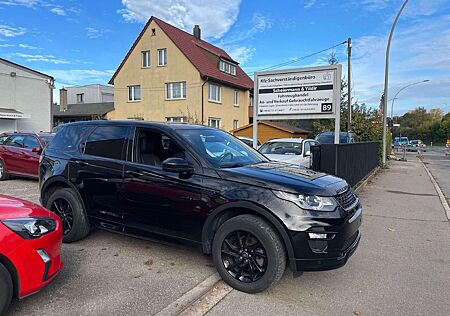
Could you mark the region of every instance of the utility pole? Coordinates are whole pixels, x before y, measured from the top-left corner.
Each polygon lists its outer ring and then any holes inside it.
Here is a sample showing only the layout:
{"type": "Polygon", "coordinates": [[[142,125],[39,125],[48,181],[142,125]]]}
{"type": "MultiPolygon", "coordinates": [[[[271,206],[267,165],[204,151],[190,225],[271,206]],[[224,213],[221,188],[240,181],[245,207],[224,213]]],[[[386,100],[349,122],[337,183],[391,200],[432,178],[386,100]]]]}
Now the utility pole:
{"type": "Polygon", "coordinates": [[[351,57],[352,41],[350,37],[349,37],[347,41],[348,45],[347,54],[348,52],[348,84],[347,88],[348,90],[348,118],[347,131],[350,132],[352,128],[351,126],[352,120],[352,113],[351,94],[351,57]]]}
{"type": "Polygon", "coordinates": [[[389,65],[389,58],[391,41],[393,36],[394,29],[403,10],[409,0],[405,0],[398,13],[393,23],[390,33],[387,45],[386,52],[385,76],[384,89],[383,111],[382,116],[383,114],[382,121],[383,127],[382,142],[382,165],[385,166],[386,164],[387,153],[386,149],[387,145],[387,136],[386,138],[387,129],[386,125],[387,121],[387,113],[388,91],[388,87],[389,65]]]}

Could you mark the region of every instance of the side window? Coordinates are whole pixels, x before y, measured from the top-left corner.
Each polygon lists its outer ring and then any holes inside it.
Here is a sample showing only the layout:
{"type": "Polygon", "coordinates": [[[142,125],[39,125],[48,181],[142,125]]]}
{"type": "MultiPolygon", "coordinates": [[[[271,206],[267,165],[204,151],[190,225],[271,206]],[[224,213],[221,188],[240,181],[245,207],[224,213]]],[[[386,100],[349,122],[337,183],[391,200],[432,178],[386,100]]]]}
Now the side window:
{"type": "Polygon", "coordinates": [[[24,141],[24,148],[32,149],[33,148],[37,147],[41,147],[41,145],[37,139],[33,136],[25,136],[24,141]]]}
{"type": "Polygon", "coordinates": [[[60,126],[57,130],[56,134],[48,146],[49,149],[55,149],[67,151],[73,151],[77,149],[80,142],[86,131],[92,127],[90,126],[60,126]]]}
{"type": "Polygon", "coordinates": [[[123,150],[124,146],[128,133],[128,127],[118,126],[100,126],[95,129],[88,137],[86,141],[85,148],[85,154],[113,159],[122,159],[123,150]]]}
{"type": "Polygon", "coordinates": [[[0,145],[4,145],[8,137],[9,136],[4,135],[2,136],[0,136],[0,145]]]}
{"type": "Polygon", "coordinates": [[[138,129],[136,132],[135,146],[134,151],[134,157],[133,162],[144,164],[157,167],[161,167],[161,163],[165,160],[172,157],[185,158],[185,153],[169,136],[157,131],[145,129],[138,129]]]}
{"type": "Polygon", "coordinates": [[[23,143],[24,137],[23,135],[13,135],[8,137],[5,143],[5,145],[15,147],[23,147],[23,143]]]}
{"type": "Polygon", "coordinates": [[[305,156],[309,155],[310,152],[311,142],[307,141],[309,142],[305,142],[304,153],[305,156]]]}

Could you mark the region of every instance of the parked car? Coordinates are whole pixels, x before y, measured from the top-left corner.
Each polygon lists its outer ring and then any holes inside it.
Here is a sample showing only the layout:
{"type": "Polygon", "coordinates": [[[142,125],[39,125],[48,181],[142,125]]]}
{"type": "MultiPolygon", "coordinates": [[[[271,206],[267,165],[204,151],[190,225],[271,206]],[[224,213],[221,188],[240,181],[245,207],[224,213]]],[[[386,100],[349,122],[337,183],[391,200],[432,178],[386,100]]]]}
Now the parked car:
{"type": "Polygon", "coordinates": [[[426,146],[422,141],[418,140],[412,140],[408,142],[406,150],[409,151],[413,152],[417,152],[419,145],[424,153],[425,151],[426,153],[426,146]]]}
{"type": "Polygon", "coordinates": [[[52,139],[54,135],[53,133],[14,132],[8,132],[0,134],[0,181],[8,179],[11,176],[21,176],[25,177],[38,178],[38,169],[40,156],[42,151],[52,139]]]}
{"type": "Polygon", "coordinates": [[[263,144],[258,150],[261,153],[271,160],[274,161],[278,161],[295,164],[308,168],[310,167],[310,158],[311,154],[310,149],[311,146],[318,145],[317,141],[311,139],[291,138],[282,138],[270,140],[263,144]]]}
{"type": "Polygon", "coordinates": [[[0,194],[0,315],[5,315],[13,295],[20,299],[36,292],[53,280],[63,266],[61,261],[62,225],[60,218],[42,207],[26,201],[6,196],[0,194]]]}
{"type": "Polygon", "coordinates": [[[394,138],[393,145],[394,147],[403,146],[407,146],[409,142],[409,141],[408,137],[401,137],[399,136],[394,138]]]}
{"type": "MultiPolygon", "coordinates": [[[[240,136],[236,136],[237,138],[243,142],[251,147],[253,147],[253,139],[251,138],[240,136]]],[[[257,141],[257,145],[259,148],[261,144],[259,140],[257,141]]]]}
{"type": "Polygon", "coordinates": [[[228,133],[217,129],[197,125],[156,123],[132,121],[91,121],[71,123],[60,127],[54,139],[44,151],[40,167],[40,194],[41,203],[64,219],[64,242],[72,242],[85,238],[90,230],[90,225],[120,233],[188,245],[212,255],[215,266],[224,281],[236,289],[250,293],[261,292],[282,277],[287,261],[291,270],[296,272],[333,269],[344,265],[359,245],[362,208],[358,198],[345,181],[339,178],[288,164],[270,161],[254,149],[241,143],[228,133]]]}
{"type": "MultiPolygon", "coordinates": [[[[335,132],[331,131],[327,131],[329,132],[323,132],[318,134],[315,138],[315,140],[321,144],[333,144],[335,143],[334,138],[335,140],[335,132]]],[[[339,143],[343,144],[346,143],[352,143],[355,141],[355,137],[353,132],[340,132],[339,135],[339,143]]]]}

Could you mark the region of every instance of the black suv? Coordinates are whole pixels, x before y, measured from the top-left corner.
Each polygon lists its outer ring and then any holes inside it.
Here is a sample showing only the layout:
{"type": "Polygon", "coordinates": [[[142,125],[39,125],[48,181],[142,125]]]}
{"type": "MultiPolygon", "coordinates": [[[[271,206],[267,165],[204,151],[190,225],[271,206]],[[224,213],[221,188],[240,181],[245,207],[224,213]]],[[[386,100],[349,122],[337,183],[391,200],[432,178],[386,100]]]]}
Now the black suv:
{"type": "Polygon", "coordinates": [[[262,291],[281,278],[287,264],[297,274],[306,271],[331,269],[343,266],[356,249],[360,240],[360,229],[362,210],[359,200],[345,181],[333,176],[315,172],[292,165],[270,161],[258,152],[224,131],[197,125],[156,123],[129,121],[92,121],[73,123],[61,126],[53,140],[43,153],[39,171],[40,180],[41,204],[62,217],[65,243],[76,241],[88,236],[91,225],[108,230],[146,238],[193,246],[212,256],[216,267],[222,278],[235,289],[251,293],[262,291]]]}

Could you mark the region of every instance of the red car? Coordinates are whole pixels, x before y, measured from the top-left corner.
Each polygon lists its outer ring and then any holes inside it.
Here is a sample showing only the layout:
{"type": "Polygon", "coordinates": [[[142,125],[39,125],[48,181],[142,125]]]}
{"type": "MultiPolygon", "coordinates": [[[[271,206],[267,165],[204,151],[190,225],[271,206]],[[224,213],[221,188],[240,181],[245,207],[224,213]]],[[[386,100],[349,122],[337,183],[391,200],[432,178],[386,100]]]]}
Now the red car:
{"type": "Polygon", "coordinates": [[[22,298],[38,291],[55,278],[63,265],[61,261],[62,229],[62,223],[58,216],[36,204],[15,198],[0,195],[0,315],[5,315],[12,297],[22,298]]]}
{"type": "Polygon", "coordinates": [[[0,181],[8,179],[10,175],[23,176],[27,177],[38,178],[39,159],[43,150],[53,137],[54,133],[14,132],[0,133],[0,181]]]}

